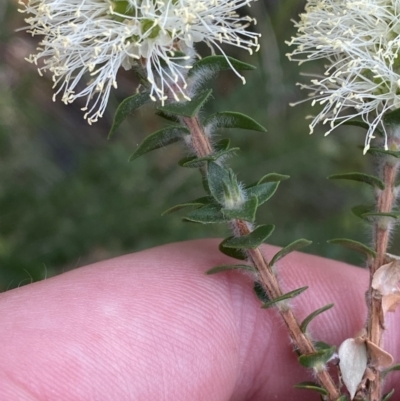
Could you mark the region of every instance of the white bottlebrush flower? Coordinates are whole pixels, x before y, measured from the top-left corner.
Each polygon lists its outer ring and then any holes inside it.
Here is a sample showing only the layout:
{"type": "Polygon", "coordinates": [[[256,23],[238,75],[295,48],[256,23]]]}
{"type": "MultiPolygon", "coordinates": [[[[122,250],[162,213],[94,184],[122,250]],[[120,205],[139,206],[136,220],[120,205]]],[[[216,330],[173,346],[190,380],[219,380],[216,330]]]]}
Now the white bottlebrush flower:
{"type": "Polygon", "coordinates": [[[27,31],[34,36],[42,36],[37,54],[31,55],[28,60],[38,65],[39,72],[48,71],[53,75],[54,87],[58,88],[54,97],[61,92],[64,103],[70,103],[80,97],[87,97],[85,118],[91,123],[103,115],[111,89],[117,86],[116,78],[117,72],[121,66],[126,69],[142,67],[151,86],[150,95],[153,100],[160,99],[163,103],[169,94],[177,100],[188,99],[185,77],[195,54],[194,43],[204,41],[212,49],[217,48],[225,55],[219,44],[226,43],[247,49],[252,53],[252,48],[258,48],[258,34],[246,31],[247,26],[254,20],[249,17],[242,17],[235,11],[253,0],[208,0],[20,0],[21,12],[30,14],[25,20],[28,25],[27,31]],[[88,74],[91,78],[84,88],[77,84],[88,74]]]}
{"type": "Polygon", "coordinates": [[[318,121],[331,124],[327,134],[340,124],[355,117],[359,117],[369,125],[364,152],[368,150],[376,129],[381,128],[385,134],[385,146],[387,150],[387,134],[382,119],[385,112],[400,108],[400,60],[398,56],[400,49],[400,0],[308,0],[305,13],[300,15],[300,21],[294,25],[298,28],[298,35],[287,43],[298,47],[288,55],[290,59],[301,62],[319,59],[327,59],[329,63],[325,68],[325,75],[313,77],[310,84],[299,84],[301,88],[310,90],[310,96],[313,105],[317,103],[323,105],[323,109],[310,125],[311,134],[318,121]]]}

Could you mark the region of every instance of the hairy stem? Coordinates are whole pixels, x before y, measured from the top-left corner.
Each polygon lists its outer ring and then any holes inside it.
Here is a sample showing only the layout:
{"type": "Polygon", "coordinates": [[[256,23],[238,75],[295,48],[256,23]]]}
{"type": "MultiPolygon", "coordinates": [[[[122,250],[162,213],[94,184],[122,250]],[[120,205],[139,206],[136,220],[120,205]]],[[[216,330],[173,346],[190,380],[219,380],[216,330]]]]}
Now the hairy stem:
{"type": "MultiPolygon", "coordinates": [[[[370,283],[367,295],[368,309],[367,334],[368,340],[380,347],[382,344],[382,336],[385,328],[384,323],[384,314],[382,308],[382,297],[377,291],[372,288],[372,282],[375,272],[385,263],[386,255],[390,237],[390,223],[386,222],[391,218],[378,218],[373,228],[374,232],[374,245],[377,256],[369,265],[370,273],[370,283]]],[[[382,171],[382,179],[385,184],[385,189],[378,194],[377,199],[377,212],[382,213],[386,213],[391,212],[396,198],[395,193],[395,186],[398,167],[399,163],[393,158],[389,156],[389,160],[385,162],[382,171]]],[[[368,389],[370,401],[380,401],[382,394],[382,384],[381,375],[378,367],[370,366],[374,374],[374,380],[369,382],[368,389]]]]}
{"type": "MultiPolygon", "coordinates": [[[[264,257],[260,248],[246,250],[248,255],[259,274],[262,285],[270,300],[272,300],[283,295],[282,291],[277,278],[274,272],[264,257]]],[[[286,303],[277,308],[287,327],[293,342],[301,355],[316,353],[316,350],[310,338],[301,330],[300,325],[291,308],[286,303]]],[[[188,127],[191,132],[191,142],[193,149],[198,157],[204,157],[212,152],[212,147],[208,138],[205,134],[203,129],[197,117],[191,118],[182,118],[182,122],[188,127]]],[[[336,401],[340,396],[340,392],[329,373],[324,368],[315,372],[320,383],[328,392],[328,397],[330,401],[336,401]]],[[[250,226],[246,221],[237,219],[232,221],[235,232],[242,236],[250,234],[251,230],[250,226]]]]}

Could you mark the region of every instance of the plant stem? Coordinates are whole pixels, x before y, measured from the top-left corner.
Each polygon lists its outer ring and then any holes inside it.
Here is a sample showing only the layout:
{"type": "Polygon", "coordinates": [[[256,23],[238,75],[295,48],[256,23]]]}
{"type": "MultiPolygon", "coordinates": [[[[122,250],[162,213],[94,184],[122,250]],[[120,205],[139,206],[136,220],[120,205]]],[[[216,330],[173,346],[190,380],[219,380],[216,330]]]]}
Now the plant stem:
{"type": "MultiPolygon", "coordinates": [[[[374,244],[377,255],[370,264],[370,283],[367,295],[368,309],[367,336],[370,341],[380,347],[382,344],[382,336],[385,328],[384,323],[384,314],[382,308],[382,297],[377,291],[372,288],[372,281],[375,273],[385,262],[388,245],[390,237],[390,223],[386,222],[391,218],[378,218],[373,228],[374,232],[374,244]]],[[[399,162],[389,155],[387,160],[384,165],[382,172],[382,179],[385,185],[384,190],[379,193],[377,197],[377,212],[382,213],[386,213],[391,212],[396,198],[395,193],[395,184],[399,162]]],[[[374,380],[369,382],[368,390],[370,401],[380,401],[382,394],[382,384],[381,375],[378,367],[370,366],[374,374],[374,380]]]]}
{"type": "MultiPolygon", "coordinates": [[[[270,300],[272,300],[283,295],[282,291],[277,278],[271,267],[264,257],[260,248],[246,250],[248,255],[259,274],[262,285],[270,300]]],[[[285,304],[278,305],[277,309],[282,317],[287,327],[294,344],[301,355],[312,354],[317,352],[310,338],[301,330],[300,325],[289,305],[285,304]]],[[[197,117],[189,118],[184,117],[182,121],[189,129],[191,133],[191,142],[193,149],[198,157],[202,157],[206,156],[212,152],[212,146],[197,117]]],[[[328,391],[328,397],[330,401],[336,401],[340,396],[340,392],[327,370],[323,369],[315,372],[320,384],[328,391]]],[[[251,227],[246,221],[237,219],[232,221],[234,231],[241,236],[249,235],[251,232],[251,227]]]]}

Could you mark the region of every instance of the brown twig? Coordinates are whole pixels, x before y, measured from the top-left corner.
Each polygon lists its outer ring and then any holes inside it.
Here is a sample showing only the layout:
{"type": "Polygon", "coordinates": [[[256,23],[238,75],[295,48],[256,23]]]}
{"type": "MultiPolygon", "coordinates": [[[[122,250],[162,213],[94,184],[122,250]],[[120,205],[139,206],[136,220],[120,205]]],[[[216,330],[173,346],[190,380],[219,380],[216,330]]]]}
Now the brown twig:
{"type": "MultiPolygon", "coordinates": [[[[272,300],[283,295],[283,294],[276,276],[261,252],[259,248],[247,250],[248,255],[259,274],[263,287],[269,298],[272,300]]],[[[300,325],[295,316],[291,308],[286,304],[282,304],[277,308],[287,327],[294,344],[301,355],[314,354],[316,350],[310,338],[301,330],[300,325]]],[[[212,151],[212,147],[209,140],[199,122],[198,117],[188,118],[184,117],[181,121],[191,130],[191,142],[193,149],[198,157],[203,157],[209,155],[212,151]]],[[[340,392],[329,373],[324,368],[315,372],[320,384],[327,390],[329,401],[336,401],[340,396],[340,392]]],[[[247,235],[251,233],[251,229],[247,222],[242,220],[237,219],[232,221],[236,233],[242,236],[247,235]]]]}
{"type": "MultiPolygon", "coordinates": [[[[367,337],[371,342],[379,347],[382,345],[382,336],[385,328],[384,323],[384,314],[382,308],[382,297],[376,290],[372,288],[372,281],[375,273],[385,262],[390,236],[390,225],[385,221],[382,225],[382,220],[378,217],[377,221],[374,226],[374,234],[375,250],[377,255],[370,264],[370,283],[367,295],[368,309],[367,332],[367,337]]],[[[377,196],[377,212],[382,213],[387,213],[391,212],[396,198],[395,193],[395,185],[399,162],[393,158],[389,156],[390,159],[384,164],[382,172],[382,177],[385,187],[377,196]]],[[[379,369],[374,366],[369,366],[374,374],[374,380],[370,381],[368,385],[369,401],[380,401],[382,396],[382,384],[381,375],[379,369]]]]}

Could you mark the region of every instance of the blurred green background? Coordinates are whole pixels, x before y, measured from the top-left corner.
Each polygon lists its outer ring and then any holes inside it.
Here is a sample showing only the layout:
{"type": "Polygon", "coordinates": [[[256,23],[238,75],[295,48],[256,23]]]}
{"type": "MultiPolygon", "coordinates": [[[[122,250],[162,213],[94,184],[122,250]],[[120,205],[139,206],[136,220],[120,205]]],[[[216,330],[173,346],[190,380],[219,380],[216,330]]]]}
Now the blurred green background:
{"type": "MultiPolygon", "coordinates": [[[[66,106],[60,102],[52,103],[51,79],[40,77],[33,66],[23,60],[36,49],[37,42],[24,32],[14,31],[25,24],[13,0],[0,0],[0,290],[10,289],[90,263],[166,243],[194,238],[227,236],[227,229],[223,226],[204,226],[182,223],[178,214],[160,217],[163,211],[172,205],[203,195],[197,171],[177,167],[176,162],[186,154],[178,145],[172,145],[128,164],[129,155],[146,135],[163,126],[164,121],[154,115],[152,105],[137,112],[126,121],[112,140],[108,141],[107,136],[115,109],[120,101],[134,92],[136,85],[131,72],[121,72],[118,89],[112,94],[107,113],[101,121],[88,127],[78,103],[66,106]]],[[[269,242],[282,246],[298,238],[312,239],[313,245],[305,251],[362,265],[362,258],[337,246],[325,244],[328,239],[340,236],[369,242],[368,228],[349,211],[352,206],[371,202],[372,194],[365,186],[344,182],[332,182],[326,179],[329,174],[353,171],[368,171],[372,166],[371,159],[363,156],[358,146],[364,143],[364,131],[349,127],[338,130],[328,137],[323,137],[323,126],[312,136],[308,136],[308,123],[304,117],[315,112],[308,103],[292,108],[287,105],[306,96],[294,84],[301,79],[298,66],[288,61],[285,55],[289,50],[285,43],[294,33],[292,21],[304,8],[304,0],[265,0],[254,4],[249,11],[259,20],[256,29],[263,34],[260,53],[252,57],[233,48],[227,49],[228,54],[256,65],[258,70],[246,74],[247,85],[243,86],[233,73],[223,73],[213,83],[215,100],[209,103],[203,113],[227,110],[238,111],[248,114],[268,128],[267,134],[233,130],[220,133],[221,138],[230,136],[234,145],[243,149],[230,163],[244,182],[251,183],[270,171],[290,175],[291,179],[282,183],[276,195],[259,210],[258,223],[274,223],[277,229],[269,242]]],[[[314,64],[300,67],[302,72],[317,71],[321,66],[314,64]]],[[[399,247],[400,240],[395,239],[391,247],[394,254],[399,247]]]]}

